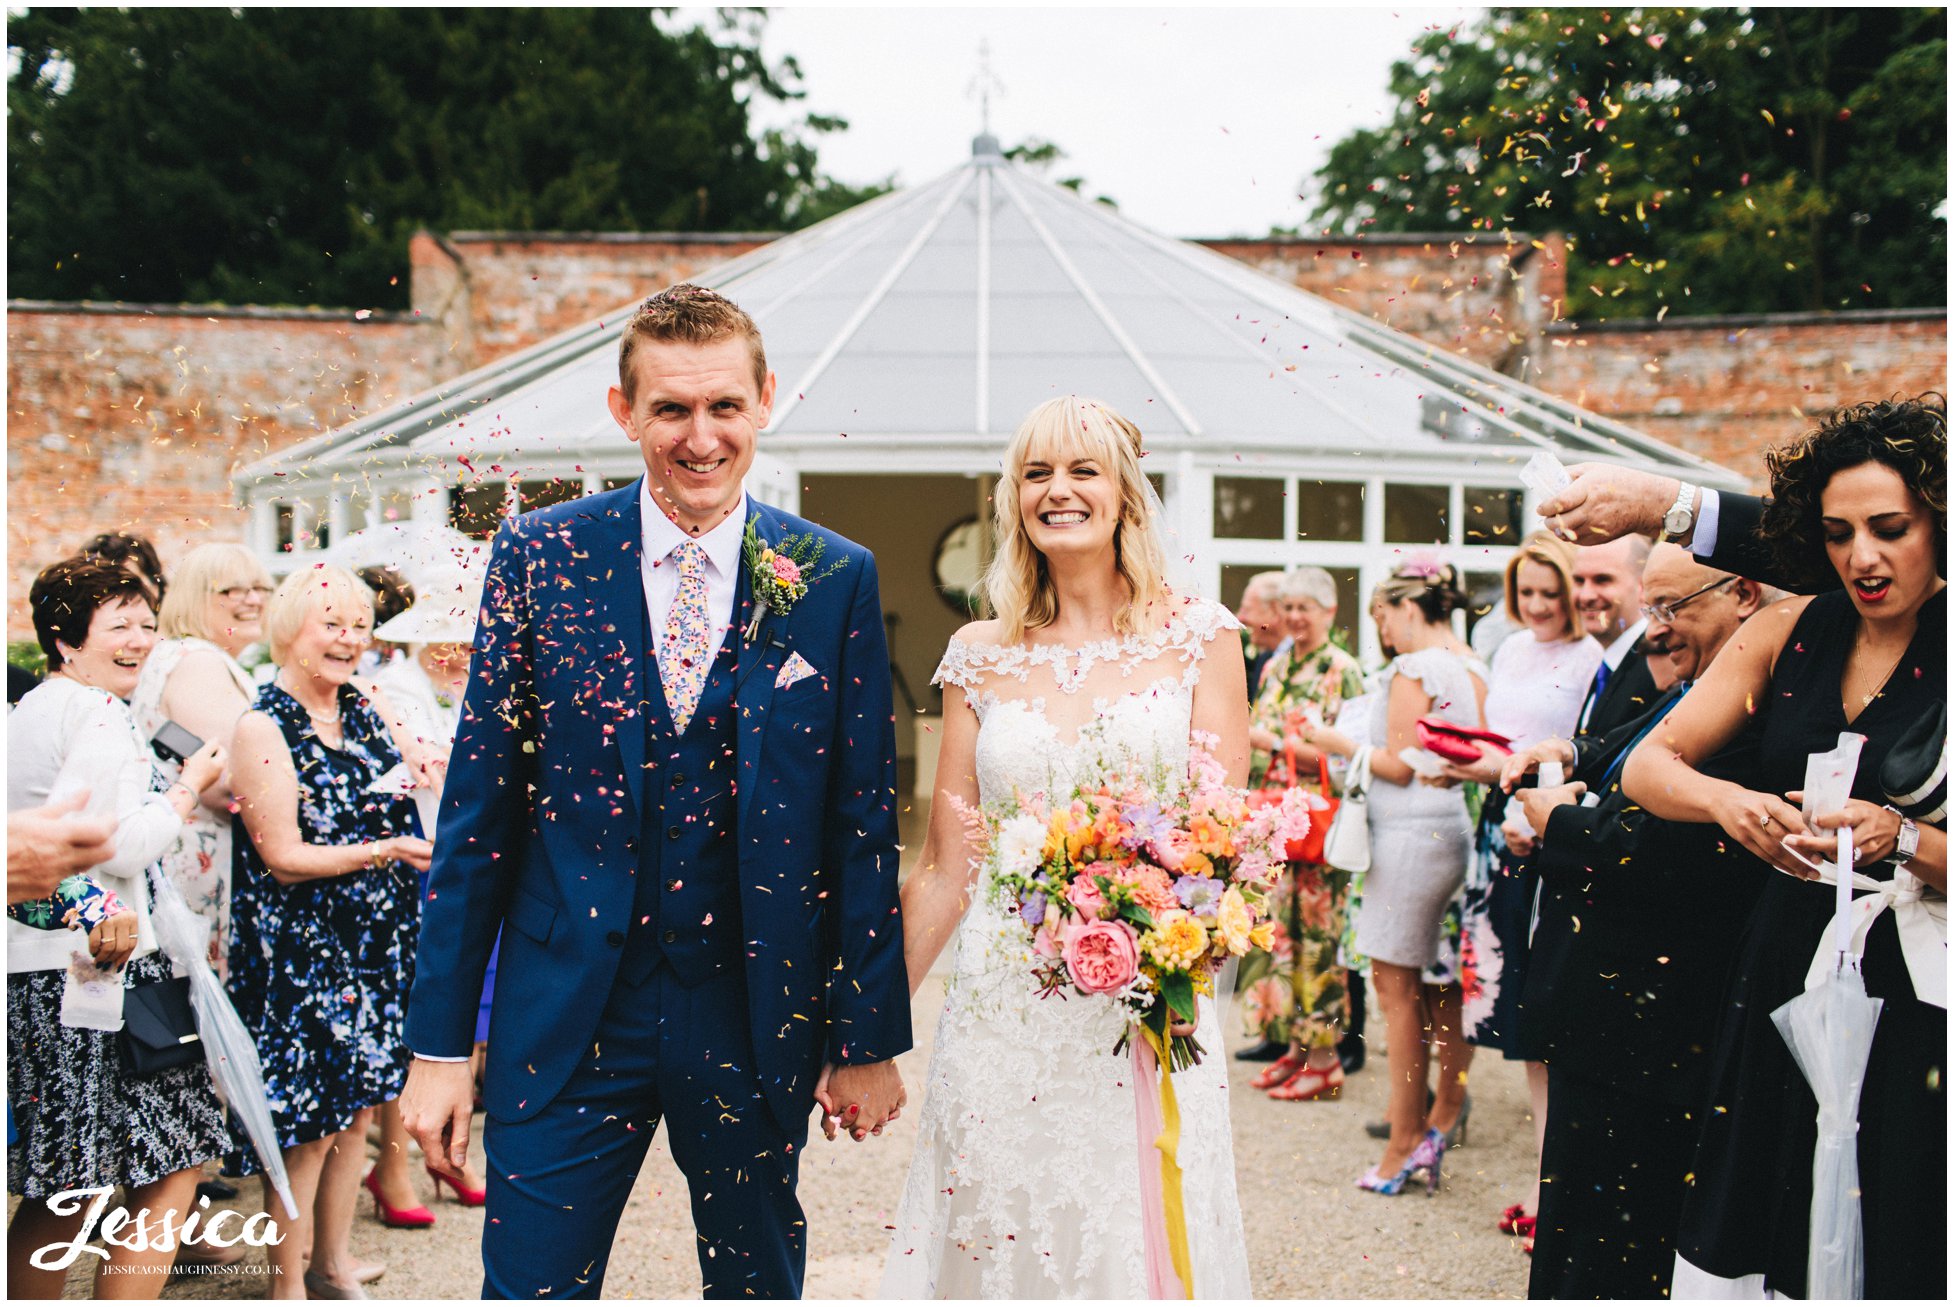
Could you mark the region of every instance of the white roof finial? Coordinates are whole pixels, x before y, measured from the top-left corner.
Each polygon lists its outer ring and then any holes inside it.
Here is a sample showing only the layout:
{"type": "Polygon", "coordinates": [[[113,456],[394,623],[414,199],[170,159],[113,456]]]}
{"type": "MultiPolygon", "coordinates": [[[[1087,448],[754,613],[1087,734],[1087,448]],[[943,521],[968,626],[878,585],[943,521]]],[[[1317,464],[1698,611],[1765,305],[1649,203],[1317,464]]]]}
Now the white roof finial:
{"type": "Polygon", "coordinates": [[[1005,89],[991,68],[988,38],[980,40],[978,69],[966,93],[978,99],[980,106],[980,133],[973,141],[973,155],[998,155],[1002,153],[1000,144],[991,133],[990,118],[990,104],[992,93],[1002,95],[1005,89]]]}

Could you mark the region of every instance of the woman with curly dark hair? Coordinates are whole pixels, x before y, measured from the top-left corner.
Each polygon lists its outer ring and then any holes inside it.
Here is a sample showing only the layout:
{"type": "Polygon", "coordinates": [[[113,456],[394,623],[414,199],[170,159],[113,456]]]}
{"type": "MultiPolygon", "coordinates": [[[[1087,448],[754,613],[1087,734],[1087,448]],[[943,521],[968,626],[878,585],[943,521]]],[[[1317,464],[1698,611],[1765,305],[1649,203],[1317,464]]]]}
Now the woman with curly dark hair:
{"type": "Polygon", "coordinates": [[[1944,399],[1932,396],[1843,409],[1806,436],[1767,454],[1773,494],[1760,531],[1787,570],[1818,583],[1828,571],[1843,587],[1759,611],[1630,760],[1623,781],[1628,796],[1665,820],[1715,823],[1744,848],[1785,874],[1768,884],[1737,946],[1692,1186],[1679,1229],[1674,1297],[1806,1296],[1817,1103],[1770,1014],[1807,989],[1816,951],[1828,955],[1835,892],[1813,870],[1849,827],[1857,872],[1890,887],[1862,942],[1865,989],[1882,1002],[1860,1100],[1857,1137],[1866,1298],[1945,1298],[1946,1161],[1945,822],[1913,821],[1891,805],[1881,768],[1907,731],[1946,702],[1946,444],[1944,399]],[[1847,804],[1806,822],[1800,811],[1806,756],[1830,750],[1845,730],[1866,737],[1847,804]],[[1755,733],[1757,767],[1748,784],[1710,778],[1697,767],[1746,733],[1755,733]]]}

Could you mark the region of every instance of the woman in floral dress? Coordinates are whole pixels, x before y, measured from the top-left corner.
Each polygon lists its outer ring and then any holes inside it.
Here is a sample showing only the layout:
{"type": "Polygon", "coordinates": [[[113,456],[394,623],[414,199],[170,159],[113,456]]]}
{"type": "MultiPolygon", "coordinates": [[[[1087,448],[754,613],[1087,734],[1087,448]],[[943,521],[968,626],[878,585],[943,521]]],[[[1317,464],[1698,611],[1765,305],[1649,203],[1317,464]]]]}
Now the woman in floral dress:
{"type": "Polygon", "coordinates": [[[365,1164],[365,1130],[374,1108],[399,1096],[411,1056],[403,1036],[404,1004],[411,980],[419,911],[416,875],[432,858],[410,796],[373,785],[402,761],[371,688],[353,684],[353,671],[373,629],[371,592],[340,568],[296,571],[274,593],[265,618],[278,674],[237,726],[235,784],[240,801],[230,962],[232,999],[256,1042],[299,1216],[273,1251],[273,1296],[364,1297],[348,1250],[353,1201],[365,1164]]]}
{"type": "MultiPolygon", "coordinates": [[[[1292,863],[1271,897],[1271,915],[1278,928],[1273,948],[1245,958],[1240,984],[1251,1029],[1285,1052],[1251,1083],[1281,1100],[1299,1100],[1334,1094],[1344,1079],[1336,1048],[1350,1017],[1346,971],[1337,959],[1350,874],[1323,865],[1292,863]]],[[[1311,785],[1320,754],[1309,746],[1284,741],[1292,720],[1320,726],[1334,721],[1344,700],[1362,692],[1362,673],[1355,659],[1328,640],[1337,607],[1335,582],[1322,568],[1307,568],[1283,574],[1272,599],[1284,622],[1289,644],[1270,658],[1251,712],[1251,787],[1311,785]],[[1288,772],[1292,751],[1300,777],[1288,772]]]]}

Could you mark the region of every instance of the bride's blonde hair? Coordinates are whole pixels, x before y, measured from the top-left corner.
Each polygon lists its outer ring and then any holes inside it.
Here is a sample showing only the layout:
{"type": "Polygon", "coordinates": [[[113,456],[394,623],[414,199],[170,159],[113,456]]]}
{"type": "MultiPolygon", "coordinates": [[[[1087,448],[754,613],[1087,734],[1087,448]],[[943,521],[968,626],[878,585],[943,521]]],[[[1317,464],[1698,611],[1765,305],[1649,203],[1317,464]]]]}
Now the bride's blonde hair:
{"type": "Polygon", "coordinates": [[[1002,643],[1018,644],[1027,632],[1051,624],[1057,616],[1057,596],[1043,554],[1033,545],[1020,513],[1019,496],[1025,465],[1033,460],[1055,465],[1066,459],[1090,458],[1118,477],[1119,516],[1114,535],[1115,566],[1129,593],[1116,615],[1116,629],[1123,634],[1147,632],[1163,624],[1166,612],[1165,560],[1152,519],[1151,496],[1140,466],[1142,435],[1133,423],[1103,403],[1068,395],[1043,402],[1028,415],[1006,447],[1002,475],[993,497],[996,552],[984,576],[983,587],[991,609],[1002,625],[1002,643]]]}

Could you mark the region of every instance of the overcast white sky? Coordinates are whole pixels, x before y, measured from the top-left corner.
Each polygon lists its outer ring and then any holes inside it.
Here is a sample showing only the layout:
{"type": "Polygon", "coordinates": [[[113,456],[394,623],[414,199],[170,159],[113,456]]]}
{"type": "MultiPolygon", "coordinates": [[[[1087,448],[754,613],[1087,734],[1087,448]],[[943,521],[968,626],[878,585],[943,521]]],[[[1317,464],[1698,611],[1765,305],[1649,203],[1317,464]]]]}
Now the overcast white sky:
{"type": "Polygon", "coordinates": [[[1166,234],[1185,237],[1265,234],[1272,225],[1300,226],[1309,210],[1296,194],[1341,134],[1386,117],[1388,67],[1426,27],[1459,25],[1479,11],[1456,8],[845,8],[793,4],[771,9],[764,46],[770,56],[795,55],[803,71],[807,98],[793,113],[813,111],[845,117],[851,129],[820,141],[820,158],[828,173],[857,184],[895,174],[898,184],[920,183],[960,165],[978,128],[979,108],[971,92],[980,41],[989,40],[992,73],[1004,90],[991,101],[992,130],[1007,147],[1034,136],[1057,142],[1069,155],[1053,176],[1083,176],[1087,195],[1109,194],[1127,216],[1166,234]]]}

